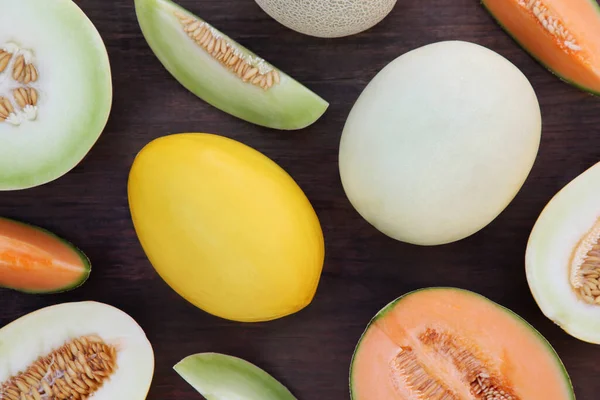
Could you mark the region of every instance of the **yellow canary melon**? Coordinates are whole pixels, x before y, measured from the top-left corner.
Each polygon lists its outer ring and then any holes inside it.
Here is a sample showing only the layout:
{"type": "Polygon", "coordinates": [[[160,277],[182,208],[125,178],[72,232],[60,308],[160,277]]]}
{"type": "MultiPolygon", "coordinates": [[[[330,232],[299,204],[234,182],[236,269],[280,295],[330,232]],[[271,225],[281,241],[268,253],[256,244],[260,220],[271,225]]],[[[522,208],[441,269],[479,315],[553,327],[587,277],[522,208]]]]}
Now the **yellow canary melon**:
{"type": "Polygon", "coordinates": [[[243,322],[265,321],[283,317],[301,310],[311,303],[319,282],[324,260],[324,239],[319,220],[311,204],[297,183],[278,165],[260,152],[237,141],[213,134],[189,133],[162,137],[148,144],[136,157],[130,173],[128,192],[132,219],[141,244],[153,266],[168,285],[188,301],[207,312],[225,319],[243,322]]]}
{"type": "Polygon", "coordinates": [[[333,38],[347,36],[359,33],[371,28],[383,20],[392,10],[398,0],[269,0],[256,0],[257,4],[269,15],[280,23],[288,28],[310,36],[333,38]]]}

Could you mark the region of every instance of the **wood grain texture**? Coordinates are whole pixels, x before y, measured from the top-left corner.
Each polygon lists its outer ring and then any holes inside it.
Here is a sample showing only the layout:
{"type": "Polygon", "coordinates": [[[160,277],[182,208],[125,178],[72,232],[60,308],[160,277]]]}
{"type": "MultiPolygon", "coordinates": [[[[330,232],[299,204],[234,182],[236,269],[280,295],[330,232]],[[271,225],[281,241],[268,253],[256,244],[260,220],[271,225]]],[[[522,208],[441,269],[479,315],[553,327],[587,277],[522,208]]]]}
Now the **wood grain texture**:
{"type": "Polygon", "coordinates": [[[524,255],[527,238],[540,211],[557,190],[600,159],[600,101],[559,81],[522,51],[496,24],[476,0],[400,0],[391,15],[375,28],[356,36],[332,40],[312,38],[290,31],[268,17],[252,0],[183,0],[179,2],[302,82],[331,102],[329,112],[311,128],[295,133],[278,132],[247,124],[215,109],[190,94],[171,77],[152,54],[139,29],[132,0],[80,0],[80,5],[105,38],[112,64],[115,91],[112,115],[102,138],[80,165],[62,179],[35,189],[0,194],[0,214],[40,225],[76,243],[91,257],[95,269],[90,280],[82,289],[58,296],[32,296],[1,290],[0,326],[41,307],[68,301],[95,300],[110,303],[131,314],[144,327],[156,351],[156,373],[149,399],[200,399],[197,393],[175,374],[171,367],[182,358],[195,352],[222,352],[244,358],[263,367],[288,386],[301,399],[343,400],[348,398],[348,369],[354,346],[370,318],[389,301],[415,288],[438,285],[449,285],[474,290],[516,311],[541,331],[557,349],[571,375],[579,399],[596,399],[600,390],[600,348],[569,337],[542,315],[529,292],[524,272],[524,255]],[[374,230],[352,209],[343,192],[338,174],[337,153],[341,132],[350,108],[369,80],[389,62],[414,47],[449,39],[468,40],[488,47],[508,58],[529,77],[539,97],[543,114],[543,140],[538,159],[526,185],[506,211],[481,232],[456,244],[426,248],[397,243],[374,230]],[[171,291],[154,272],[137,241],[129,215],[126,190],[127,174],[136,153],[148,142],[162,135],[188,131],[216,133],[237,139],[265,153],[289,172],[303,188],[318,212],[326,236],[327,258],[320,288],[312,306],[298,314],[275,322],[247,325],[219,320],[196,309],[171,291]]]}

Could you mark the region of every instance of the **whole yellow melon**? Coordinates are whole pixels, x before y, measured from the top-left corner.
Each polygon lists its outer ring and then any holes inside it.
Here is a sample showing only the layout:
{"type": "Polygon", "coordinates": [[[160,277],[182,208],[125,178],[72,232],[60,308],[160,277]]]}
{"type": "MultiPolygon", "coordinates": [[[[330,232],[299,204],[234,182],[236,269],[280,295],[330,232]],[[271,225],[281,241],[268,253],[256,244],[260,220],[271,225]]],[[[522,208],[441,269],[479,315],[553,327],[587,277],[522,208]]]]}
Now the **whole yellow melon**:
{"type": "Polygon", "coordinates": [[[362,32],[376,25],[388,15],[396,4],[397,0],[256,0],[259,6],[269,15],[280,23],[288,28],[307,35],[330,38],[348,36],[362,32]]]}

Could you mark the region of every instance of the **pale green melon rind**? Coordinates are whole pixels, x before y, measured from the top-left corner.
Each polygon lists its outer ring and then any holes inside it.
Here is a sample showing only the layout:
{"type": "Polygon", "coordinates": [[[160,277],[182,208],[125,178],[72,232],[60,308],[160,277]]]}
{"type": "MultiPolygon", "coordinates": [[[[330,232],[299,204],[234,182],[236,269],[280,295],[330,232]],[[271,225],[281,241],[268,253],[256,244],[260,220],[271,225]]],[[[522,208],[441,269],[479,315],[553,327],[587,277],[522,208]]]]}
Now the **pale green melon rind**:
{"type": "Polygon", "coordinates": [[[107,343],[117,347],[117,371],[90,397],[96,400],[146,400],[153,379],[155,364],[154,352],[151,344],[142,328],[130,315],[111,305],[93,301],[83,301],[52,305],[27,314],[17,319],[0,329],[0,383],[22,371],[41,356],[48,354],[73,338],[88,335],[98,335],[107,343]]]}
{"type": "MultiPolygon", "coordinates": [[[[280,130],[295,130],[302,129],[315,123],[325,112],[329,106],[326,101],[292,78],[280,71],[281,83],[275,85],[267,91],[249,83],[245,83],[236,75],[224,67],[184,33],[183,27],[173,12],[178,12],[204,22],[202,19],[169,0],[135,0],[136,12],[142,32],[151,49],[168,72],[185,88],[214,107],[241,119],[257,125],[280,130]]],[[[241,50],[254,58],[256,55],[227,36],[219,32],[224,37],[236,45],[241,50]]]]}
{"type": "MultiPolygon", "coordinates": [[[[26,171],[4,170],[0,168],[0,191],[9,191],[29,189],[49,183],[67,174],[82,161],[99,139],[108,121],[112,105],[113,90],[112,83],[111,67],[106,47],[100,34],[93,23],[73,0],[53,0],[52,6],[60,15],[60,19],[55,23],[60,24],[62,28],[77,33],[72,36],[79,41],[82,53],[74,55],[80,65],[86,68],[89,73],[89,81],[76,83],[88,86],[89,96],[84,100],[89,104],[87,115],[78,114],[72,117],[72,124],[64,128],[69,131],[70,144],[66,147],[49,162],[40,164],[33,168],[26,171]]],[[[9,1],[4,9],[11,9],[9,1]]],[[[46,0],[34,0],[46,3],[46,0]]],[[[76,99],[73,101],[83,101],[83,99],[76,99]]]]}
{"type": "Polygon", "coordinates": [[[600,217],[600,162],[589,168],[572,180],[554,195],[541,212],[530,234],[525,255],[525,266],[528,285],[535,300],[543,314],[570,335],[582,341],[600,345],[600,307],[587,304],[579,299],[570,286],[569,275],[569,265],[572,253],[579,240],[583,237],[600,217]]]}
{"type": "Polygon", "coordinates": [[[350,382],[350,396],[352,400],[367,400],[365,399],[359,399],[355,394],[353,374],[355,361],[361,345],[367,333],[376,321],[382,318],[397,306],[400,302],[406,298],[424,291],[456,291],[461,293],[492,304],[506,314],[529,329],[533,335],[537,337],[555,361],[564,378],[566,387],[569,388],[569,396],[572,400],[576,399],[571,379],[566,368],[557,352],[544,336],[534,327],[524,319],[511,310],[499,304],[480,294],[464,289],[452,287],[429,287],[411,291],[399,297],[388,304],[377,313],[370,321],[361,336],[355,348],[351,361],[349,380],[350,382]]]}
{"type": "Polygon", "coordinates": [[[39,291],[16,287],[7,286],[3,286],[3,288],[29,294],[56,294],[74,290],[82,286],[90,277],[92,268],[90,259],[88,258],[86,254],[72,243],[45,229],[37,226],[5,217],[0,217],[0,219],[7,221],[11,223],[20,225],[28,229],[39,231],[53,240],[59,242],[63,247],[67,247],[70,251],[76,254],[81,259],[81,266],[83,269],[81,276],[76,280],[62,287],[59,287],[53,290],[39,291]]]}
{"type": "Polygon", "coordinates": [[[215,400],[243,399],[248,400],[296,400],[292,393],[284,386],[264,370],[242,359],[218,353],[202,353],[189,356],[175,365],[174,370],[203,396],[208,399],[215,400]]]}
{"type": "MultiPolygon", "coordinates": [[[[600,96],[600,92],[584,86],[571,79],[569,79],[560,74],[543,62],[541,58],[535,54],[535,52],[525,45],[509,30],[503,24],[491,11],[487,6],[485,0],[481,0],[481,4],[496,22],[516,44],[520,46],[524,50],[539,64],[549,72],[565,83],[590,94],[596,96],[600,96]]],[[[588,0],[594,5],[598,12],[598,15],[600,19],[600,5],[594,0],[588,0]]]]}

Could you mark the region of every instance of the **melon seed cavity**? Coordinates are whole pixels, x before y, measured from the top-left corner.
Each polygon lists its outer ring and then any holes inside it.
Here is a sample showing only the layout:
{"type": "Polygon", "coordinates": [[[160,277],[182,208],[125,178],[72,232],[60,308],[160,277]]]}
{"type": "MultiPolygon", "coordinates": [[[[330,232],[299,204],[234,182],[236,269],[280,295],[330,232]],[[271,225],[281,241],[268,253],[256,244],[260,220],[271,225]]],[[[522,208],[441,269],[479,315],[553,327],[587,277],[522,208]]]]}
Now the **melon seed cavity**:
{"type": "MultiPolygon", "coordinates": [[[[452,373],[453,376],[460,377],[464,385],[468,388],[473,399],[482,400],[523,400],[516,396],[507,379],[490,369],[482,358],[476,355],[476,352],[453,336],[447,333],[441,333],[433,329],[428,329],[418,337],[421,346],[432,352],[433,356],[448,362],[455,368],[456,374],[452,373]]],[[[451,388],[441,376],[437,376],[429,371],[426,359],[421,359],[413,348],[407,346],[402,348],[392,363],[393,378],[411,391],[415,398],[421,400],[458,400],[463,398],[451,388]]]]}
{"type": "Polygon", "coordinates": [[[0,400],[45,400],[56,399],[83,400],[87,399],[101,387],[117,369],[117,349],[113,346],[106,344],[99,336],[91,335],[73,339],[44,357],[39,358],[24,371],[19,373],[0,385],[0,400]]]}
{"type": "Polygon", "coordinates": [[[35,120],[37,117],[38,91],[33,85],[37,83],[39,78],[38,70],[34,63],[34,57],[32,51],[27,49],[21,48],[14,43],[8,43],[0,48],[0,123],[9,123],[16,126],[20,125],[25,121],[35,120]]]}
{"type": "Polygon", "coordinates": [[[561,19],[550,11],[543,1],[539,0],[518,0],[519,5],[523,7],[539,21],[547,31],[555,37],[560,47],[567,51],[576,52],[580,51],[581,48],[574,37],[567,29],[561,19]]]}
{"type": "Polygon", "coordinates": [[[235,74],[243,81],[267,90],[280,83],[280,76],[279,72],[260,58],[246,55],[231,42],[208,24],[202,21],[190,17],[179,12],[174,12],[175,16],[179,19],[185,33],[210,55],[222,65],[230,71],[235,74]]]}
{"type": "Polygon", "coordinates": [[[600,305],[600,218],[588,233],[582,238],[573,252],[570,265],[570,282],[572,287],[581,299],[587,303],[592,304],[600,305]]]}

